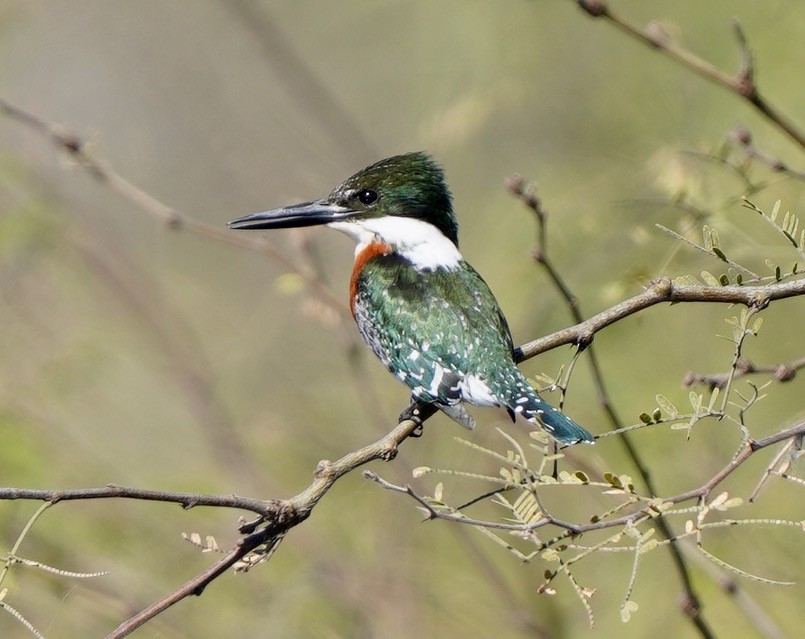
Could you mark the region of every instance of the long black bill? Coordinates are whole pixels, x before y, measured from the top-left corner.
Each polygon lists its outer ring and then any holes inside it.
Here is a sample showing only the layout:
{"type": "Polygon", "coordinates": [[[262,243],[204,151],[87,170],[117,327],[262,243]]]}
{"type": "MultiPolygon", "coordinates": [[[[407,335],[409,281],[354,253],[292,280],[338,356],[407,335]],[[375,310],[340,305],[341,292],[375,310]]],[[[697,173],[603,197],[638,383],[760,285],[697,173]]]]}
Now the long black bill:
{"type": "Polygon", "coordinates": [[[299,227],[326,224],[332,222],[346,219],[355,214],[355,211],[347,207],[329,202],[325,199],[318,200],[270,210],[242,217],[228,222],[228,226],[233,229],[271,229],[299,227]]]}

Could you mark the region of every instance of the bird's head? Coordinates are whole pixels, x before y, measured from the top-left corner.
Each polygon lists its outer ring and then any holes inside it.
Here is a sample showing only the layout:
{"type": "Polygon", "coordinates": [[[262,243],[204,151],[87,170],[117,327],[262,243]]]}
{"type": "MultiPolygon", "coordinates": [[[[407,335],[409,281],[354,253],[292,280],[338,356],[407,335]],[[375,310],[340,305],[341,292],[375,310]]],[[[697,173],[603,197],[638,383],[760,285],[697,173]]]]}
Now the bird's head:
{"type": "Polygon", "coordinates": [[[409,218],[428,223],[435,227],[456,246],[458,245],[458,226],[452,210],[451,197],[441,169],[426,153],[414,152],[384,159],[358,172],[334,188],[328,196],[318,200],[275,209],[243,217],[229,222],[230,229],[272,229],[327,224],[343,230],[382,218],[409,218]]]}

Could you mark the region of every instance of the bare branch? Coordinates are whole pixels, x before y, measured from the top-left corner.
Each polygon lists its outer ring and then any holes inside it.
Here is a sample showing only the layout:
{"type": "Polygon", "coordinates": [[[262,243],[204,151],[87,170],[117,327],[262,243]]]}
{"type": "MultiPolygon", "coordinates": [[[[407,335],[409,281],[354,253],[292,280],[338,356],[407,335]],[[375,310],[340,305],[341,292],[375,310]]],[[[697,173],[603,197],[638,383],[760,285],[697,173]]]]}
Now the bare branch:
{"type": "Polygon", "coordinates": [[[755,79],[753,56],[739,22],[734,22],[733,27],[742,56],[742,67],[733,78],[720,71],[708,62],[689,51],[673,43],[667,33],[659,29],[642,29],[628,22],[611,11],[606,0],[574,0],[579,7],[591,17],[604,18],[634,39],[664,54],[700,76],[734,93],[747,101],[767,119],[784,132],[803,149],[805,149],[805,133],[760,94],[755,79]]]}
{"type": "Polygon", "coordinates": [[[754,144],[752,135],[750,131],[744,127],[740,126],[736,126],[729,134],[729,140],[740,146],[746,156],[763,164],[776,173],[780,173],[801,181],[805,181],[805,171],[792,168],[786,163],[761,150],[754,144]]]}
{"type": "Polygon", "coordinates": [[[274,511],[271,502],[234,495],[214,495],[133,488],[114,485],[99,488],[83,488],[66,490],[50,489],[24,489],[8,487],[0,487],[0,500],[31,500],[48,502],[54,504],[66,501],[120,498],[180,504],[185,510],[199,506],[233,508],[253,512],[264,517],[269,517],[274,511]]]}
{"type": "Polygon", "coordinates": [[[373,473],[365,473],[366,477],[374,481],[386,489],[408,495],[428,511],[428,519],[444,519],[486,527],[526,533],[550,525],[556,526],[567,531],[572,535],[624,526],[630,523],[657,519],[656,502],[674,505],[705,498],[713,491],[755,453],[776,444],[801,437],[805,434],[805,422],[801,422],[760,440],[750,440],[743,445],[732,459],[706,482],[697,488],[675,495],[656,499],[654,504],[638,509],[619,517],[609,519],[603,518],[587,523],[574,523],[561,520],[546,514],[536,522],[524,524],[500,524],[496,522],[485,522],[465,518],[461,515],[434,508],[425,497],[418,494],[408,486],[397,486],[379,478],[373,473]]]}
{"type": "Polygon", "coordinates": [[[208,584],[252,552],[261,547],[265,548],[264,552],[272,552],[287,532],[307,519],[318,502],[340,477],[373,460],[392,460],[396,455],[398,446],[420,428],[423,420],[427,418],[427,412],[420,417],[416,415],[411,419],[404,419],[387,435],[373,443],[347,454],[335,461],[321,460],[314,473],[314,479],[308,487],[298,494],[288,499],[265,502],[268,512],[252,523],[241,526],[241,533],[246,534],[235,547],[210,567],[169,594],[120,625],[114,632],[108,635],[106,639],[121,639],[179,601],[191,595],[200,595],[208,584]]]}
{"type": "Polygon", "coordinates": [[[253,545],[244,539],[218,561],[200,574],[188,581],[165,597],[136,614],[121,624],[111,633],[107,635],[105,639],[121,639],[127,636],[150,620],[185,598],[192,595],[200,596],[207,585],[237,563],[240,559],[253,550],[258,544],[253,545]]]}
{"type": "MultiPolygon", "coordinates": [[[[749,360],[741,358],[736,362],[735,371],[732,377],[736,379],[752,374],[771,374],[776,381],[784,383],[793,380],[800,369],[805,368],[805,356],[790,362],[767,366],[758,366],[749,360]]],[[[706,386],[711,390],[718,388],[723,389],[726,385],[731,373],[715,374],[702,374],[691,371],[685,375],[682,384],[687,387],[702,385],[706,386]]]]}
{"type": "MultiPolygon", "coordinates": [[[[214,564],[172,592],[120,625],[107,639],[116,639],[126,636],[163,611],[190,595],[200,595],[209,583],[254,552],[266,554],[274,550],[287,532],[304,521],[333,484],[342,476],[371,461],[393,459],[400,443],[414,434],[431,412],[426,407],[415,407],[411,418],[403,418],[390,433],[372,444],[347,454],[334,462],[320,461],[309,486],[289,499],[264,501],[249,498],[152,491],[113,486],[65,491],[0,488],[0,499],[29,499],[52,503],[80,499],[125,498],[177,503],[186,508],[198,506],[229,507],[255,512],[259,518],[239,528],[243,538],[214,564]]],[[[572,311],[577,325],[523,345],[517,358],[523,360],[564,344],[575,344],[582,348],[589,347],[596,332],[611,324],[660,302],[711,302],[744,304],[753,308],[764,308],[770,301],[805,294],[805,279],[776,283],[765,286],[734,286],[716,287],[675,284],[666,278],[652,282],[645,292],[583,321],[577,301],[548,260],[545,251],[545,216],[536,200],[533,207],[541,227],[541,248],[535,256],[548,270],[572,311]]],[[[228,244],[262,252],[300,275],[321,298],[344,315],[347,311],[318,280],[276,251],[261,238],[235,234],[187,217],[149,195],[113,171],[106,163],[89,153],[82,139],[0,99],[0,112],[41,133],[79,162],[90,173],[172,230],[184,230],[228,244]]],[[[752,441],[718,474],[699,489],[668,499],[672,504],[704,496],[756,451],[785,439],[800,436],[805,428],[802,424],[777,434],[778,439],[752,441]]],[[[605,528],[657,515],[646,510],[590,524],[577,525],[546,517],[544,525],[553,524],[572,534],[605,528]]],[[[598,371],[599,392],[608,407],[609,402],[598,371]]],[[[745,66],[751,85],[752,71],[751,56],[745,66]]],[[[614,424],[621,423],[610,406],[609,411],[614,424]]],[[[579,3],[592,6],[592,1],[579,3]]]]}
{"type": "Polygon", "coordinates": [[[214,226],[194,219],[167,205],[135,185],[113,170],[108,163],[90,153],[84,140],[79,136],[50,123],[0,97],[0,112],[42,134],[59,148],[67,153],[93,176],[162,224],[169,230],[184,231],[236,247],[252,250],[263,254],[297,275],[329,306],[343,319],[349,316],[348,310],[320,281],[276,249],[261,236],[232,233],[222,226],[214,226]]]}
{"type": "MultiPolygon", "coordinates": [[[[507,186],[512,193],[523,201],[537,216],[538,226],[537,240],[538,248],[534,254],[538,262],[545,268],[561,295],[565,300],[577,325],[584,322],[577,296],[572,293],[549,259],[547,253],[546,226],[546,214],[542,207],[541,202],[532,188],[525,187],[522,179],[513,178],[507,181],[507,186]]],[[[609,396],[595,350],[590,342],[579,344],[580,349],[586,347],[599,402],[608,416],[611,430],[619,433],[618,437],[622,444],[628,457],[637,470],[649,493],[653,495],[658,494],[647,465],[633,443],[609,396]]],[[[682,585],[684,596],[683,608],[706,639],[712,634],[701,616],[701,605],[698,597],[693,588],[690,572],[674,538],[674,534],[666,520],[660,514],[656,520],[658,528],[669,542],[669,548],[682,585]]]]}
{"type": "Polygon", "coordinates": [[[651,282],[644,292],[611,307],[576,325],[521,345],[521,361],[566,344],[574,344],[580,346],[588,345],[598,331],[642,310],[661,303],[700,302],[742,304],[748,307],[764,308],[772,301],[798,296],[805,294],[805,278],[759,286],[724,286],[720,287],[700,285],[677,284],[666,278],[660,278],[651,282]]]}

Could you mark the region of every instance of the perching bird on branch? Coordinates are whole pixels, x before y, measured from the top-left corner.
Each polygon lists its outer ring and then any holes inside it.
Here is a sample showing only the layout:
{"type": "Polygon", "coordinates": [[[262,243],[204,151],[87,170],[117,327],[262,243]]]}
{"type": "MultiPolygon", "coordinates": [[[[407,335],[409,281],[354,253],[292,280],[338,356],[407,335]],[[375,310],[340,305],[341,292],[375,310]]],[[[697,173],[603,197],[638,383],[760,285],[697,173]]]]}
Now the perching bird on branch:
{"type": "Polygon", "coordinates": [[[425,153],[411,153],[384,159],[354,174],[322,199],[250,215],[228,222],[232,229],[271,229],[325,224],[354,238],[358,242],[350,285],[350,307],[362,337],[386,368],[411,389],[414,400],[433,404],[466,428],[474,428],[474,421],[462,404],[505,407],[513,419],[518,415],[541,426],[561,444],[593,443],[590,433],[540,398],[514,363],[512,340],[508,324],[487,284],[458,251],[457,223],[441,169],[425,153]]]}

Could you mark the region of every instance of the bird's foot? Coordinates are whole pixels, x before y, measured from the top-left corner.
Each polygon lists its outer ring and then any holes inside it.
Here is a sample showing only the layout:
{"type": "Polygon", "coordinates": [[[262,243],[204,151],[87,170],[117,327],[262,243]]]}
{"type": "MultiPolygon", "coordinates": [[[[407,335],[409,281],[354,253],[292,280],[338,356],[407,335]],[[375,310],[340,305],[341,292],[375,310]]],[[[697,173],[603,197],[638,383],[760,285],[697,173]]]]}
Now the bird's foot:
{"type": "Polygon", "coordinates": [[[422,402],[416,400],[412,400],[409,406],[399,415],[399,422],[412,420],[415,424],[415,429],[411,432],[410,437],[420,437],[424,431],[424,421],[434,414],[438,410],[434,405],[422,402]]]}

